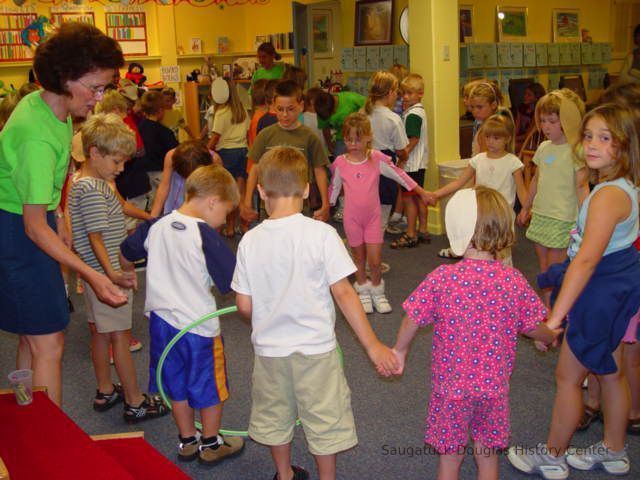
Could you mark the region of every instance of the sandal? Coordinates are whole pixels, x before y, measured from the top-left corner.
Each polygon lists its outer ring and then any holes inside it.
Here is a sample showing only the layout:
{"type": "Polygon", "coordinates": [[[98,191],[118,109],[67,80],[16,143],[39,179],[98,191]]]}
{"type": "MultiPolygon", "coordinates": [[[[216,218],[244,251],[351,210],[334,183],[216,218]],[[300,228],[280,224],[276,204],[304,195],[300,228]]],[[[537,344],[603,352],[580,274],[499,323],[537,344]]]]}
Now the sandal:
{"type": "Polygon", "coordinates": [[[442,258],[451,259],[459,259],[463,257],[455,255],[451,249],[452,248],[444,248],[446,249],[441,249],[438,253],[438,257],[442,258]]]}
{"type": "Polygon", "coordinates": [[[169,413],[169,410],[159,395],[150,396],[143,393],[144,399],[140,405],[136,407],[128,404],[125,401],[123,414],[124,420],[128,423],[135,423],[149,419],[161,417],[169,413]]]}
{"type": "Polygon", "coordinates": [[[418,241],[421,243],[431,244],[431,238],[429,234],[430,233],[422,232],[418,232],[418,241]]]}
{"type": "Polygon", "coordinates": [[[598,409],[594,409],[586,405],[584,407],[582,416],[578,425],[576,428],[576,431],[583,431],[589,428],[590,425],[595,421],[601,419],[601,411],[598,409]]]}
{"type": "Polygon", "coordinates": [[[393,241],[390,245],[392,249],[413,248],[417,246],[419,242],[418,237],[411,237],[404,233],[399,238],[393,241]]]}
{"type": "Polygon", "coordinates": [[[633,435],[640,435],[640,417],[638,418],[630,418],[628,421],[627,433],[633,435]]]}
{"type": "Polygon", "coordinates": [[[124,397],[122,388],[121,384],[113,385],[113,391],[109,394],[101,393],[97,388],[96,395],[93,402],[93,408],[95,411],[102,412],[106,411],[110,409],[115,405],[123,401],[124,397]]]}

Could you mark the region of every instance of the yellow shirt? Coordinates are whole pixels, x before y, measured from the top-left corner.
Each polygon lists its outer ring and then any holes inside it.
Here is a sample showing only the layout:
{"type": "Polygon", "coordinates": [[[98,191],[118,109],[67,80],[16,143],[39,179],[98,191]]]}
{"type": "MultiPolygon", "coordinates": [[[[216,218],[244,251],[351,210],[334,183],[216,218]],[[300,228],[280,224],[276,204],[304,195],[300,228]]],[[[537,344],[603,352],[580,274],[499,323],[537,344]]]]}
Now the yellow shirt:
{"type": "Polygon", "coordinates": [[[236,148],[247,148],[248,144],[247,139],[247,134],[250,123],[248,113],[245,117],[244,121],[237,123],[232,123],[232,112],[229,106],[225,106],[217,109],[214,114],[212,132],[220,135],[220,138],[216,146],[216,150],[236,148]]]}

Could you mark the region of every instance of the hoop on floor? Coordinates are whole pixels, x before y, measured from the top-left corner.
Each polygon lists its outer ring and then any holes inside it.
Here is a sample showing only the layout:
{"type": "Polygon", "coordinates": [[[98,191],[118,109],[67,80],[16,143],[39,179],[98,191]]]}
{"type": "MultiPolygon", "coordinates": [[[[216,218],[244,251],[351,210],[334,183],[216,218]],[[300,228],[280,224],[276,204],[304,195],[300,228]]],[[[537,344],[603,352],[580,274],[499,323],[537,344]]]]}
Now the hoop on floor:
{"type": "MultiPolygon", "coordinates": [[[[171,341],[167,345],[160,356],[156,370],[156,382],[159,393],[167,407],[171,410],[171,404],[165,393],[162,382],[162,369],[165,360],[173,346],[188,332],[206,321],[212,318],[218,317],[227,314],[237,312],[237,306],[230,306],[206,315],[179,331],[171,341]]],[[[228,430],[220,428],[219,433],[223,435],[248,437],[248,431],[244,430],[228,430]]],[[[342,367],[344,368],[344,357],[340,345],[336,342],[336,348],[339,354],[342,367]]],[[[201,430],[202,426],[200,422],[196,421],[195,424],[197,428],[201,430]]],[[[300,420],[298,418],[295,425],[301,425],[300,420]]]]}

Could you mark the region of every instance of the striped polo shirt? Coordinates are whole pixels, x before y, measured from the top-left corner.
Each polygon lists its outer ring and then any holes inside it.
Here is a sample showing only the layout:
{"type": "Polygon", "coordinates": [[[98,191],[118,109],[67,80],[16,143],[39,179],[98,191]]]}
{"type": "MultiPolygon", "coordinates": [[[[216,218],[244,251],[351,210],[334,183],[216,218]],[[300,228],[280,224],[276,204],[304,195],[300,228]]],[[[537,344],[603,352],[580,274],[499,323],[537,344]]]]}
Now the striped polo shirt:
{"type": "Polygon", "coordinates": [[[102,239],[109,256],[110,261],[115,270],[119,270],[119,247],[121,243],[127,236],[123,211],[117,196],[106,180],[91,177],[83,177],[73,184],[70,192],[69,205],[74,247],[81,259],[91,267],[100,272],[104,272],[90,245],[89,234],[98,232],[102,234],[102,239]]]}

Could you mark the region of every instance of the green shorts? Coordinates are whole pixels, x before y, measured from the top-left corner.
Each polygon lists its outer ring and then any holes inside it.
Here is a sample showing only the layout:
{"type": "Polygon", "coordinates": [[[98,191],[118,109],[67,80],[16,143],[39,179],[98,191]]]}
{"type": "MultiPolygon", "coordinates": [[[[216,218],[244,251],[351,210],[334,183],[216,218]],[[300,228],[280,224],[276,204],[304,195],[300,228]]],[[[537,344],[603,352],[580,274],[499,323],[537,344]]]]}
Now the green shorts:
{"type": "Polygon", "coordinates": [[[547,248],[566,249],[570,241],[570,232],[574,226],[575,222],[564,221],[533,213],[530,224],[526,232],[526,238],[547,248]]]}
{"type": "Polygon", "coordinates": [[[249,427],[249,434],[252,439],[260,443],[271,446],[285,445],[292,441],[297,417],[301,420],[310,452],[314,455],[331,455],[351,448],[357,444],[355,424],[351,407],[351,397],[337,349],[326,353],[311,355],[295,353],[287,357],[267,357],[255,356],[252,380],[252,406],[249,427]]]}

